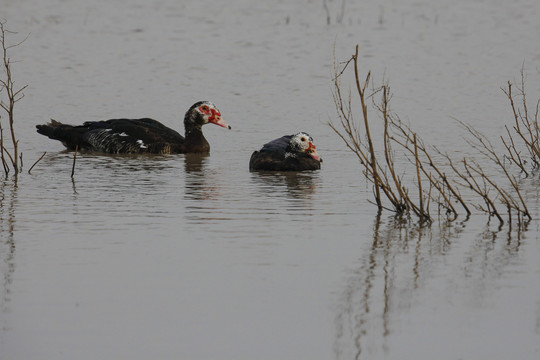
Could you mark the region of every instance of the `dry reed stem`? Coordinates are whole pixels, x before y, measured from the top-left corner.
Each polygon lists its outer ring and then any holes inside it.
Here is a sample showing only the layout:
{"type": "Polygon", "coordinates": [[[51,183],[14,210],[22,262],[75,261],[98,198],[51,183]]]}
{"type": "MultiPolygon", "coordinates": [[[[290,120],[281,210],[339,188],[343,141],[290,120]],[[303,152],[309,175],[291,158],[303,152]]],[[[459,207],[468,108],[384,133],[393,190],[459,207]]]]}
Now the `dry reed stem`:
{"type": "Polygon", "coordinates": [[[422,221],[431,219],[424,205],[418,206],[411,199],[408,191],[404,185],[401,177],[397,175],[391,147],[391,138],[389,127],[391,123],[389,109],[390,94],[389,87],[386,85],[374,90],[372,94],[367,95],[366,91],[371,78],[369,71],[364,81],[360,79],[358,67],[358,45],[355,52],[340,70],[334,61],[334,89],[333,94],[341,128],[337,128],[332,122],[328,124],[345,143],[347,147],[355,153],[364,168],[364,175],[374,186],[374,194],[377,207],[380,211],[385,208],[382,202],[382,192],[391,203],[395,212],[401,215],[413,211],[422,221]],[[375,152],[368,116],[367,98],[371,97],[378,92],[382,93],[381,103],[378,107],[383,116],[385,129],[383,137],[384,153],[384,164],[379,161],[375,152]],[[339,79],[351,63],[354,65],[354,79],[362,110],[363,124],[363,134],[353,119],[351,97],[350,93],[347,101],[344,100],[339,79]]]}
{"type": "Polygon", "coordinates": [[[418,155],[418,150],[417,137],[415,133],[414,135],[414,150],[416,170],[417,174],[417,178],[419,193],[419,199],[420,211],[424,212],[424,203],[422,185],[421,177],[420,172],[420,163],[418,155]]]}
{"type": "Polygon", "coordinates": [[[507,151],[506,158],[508,158],[511,162],[515,164],[519,167],[521,172],[522,172],[527,176],[529,176],[529,173],[526,168],[526,164],[525,160],[523,160],[521,156],[521,152],[517,150],[515,142],[509,128],[505,124],[505,129],[509,139],[505,139],[503,135],[500,138],[507,151]]]}
{"type": "Polygon", "coordinates": [[[10,170],[9,171],[9,167],[6,161],[4,153],[5,149],[3,145],[3,129],[1,123],[0,124],[0,148],[1,160],[4,170],[5,175],[7,176],[10,170]]]}
{"type": "MultiPolygon", "coordinates": [[[[391,191],[388,192],[392,202],[398,213],[411,210],[418,212],[408,196],[406,190],[402,184],[401,178],[397,176],[395,169],[395,165],[392,154],[391,139],[389,132],[389,111],[388,106],[390,98],[389,93],[389,86],[383,85],[381,89],[382,91],[382,99],[380,105],[376,105],[383,116],[384,126],[383,140],[384,148],[384,152],[387,168],[390,173],[397,192],[399,196],[399,198],[391,191]]],[[[385,179],[384,183],[389,184],[388,180],[385,179]]]]}
{"type": "MultiPolygon", "coordinates": [[[[525,89],[525,74],[522,66],[521,73],[521,84],[517,87],[518,93],[516,96],[513,92],[513,85],[509,80],[506,90],[504,87],[502,90],[509,100],[514,118],[513,130],[518,137],[524,144],[534,168],[540,167],[540,146],[539,142],[540,134],[540,128],[538,123],[540,103],[540,98],[536,103],[536,108],[533,118],[530,114],[525,89]],[[513,98],[517,98],[521,101],[519,107],[513,98]]],[[[520,156],[520,152],[516,147],[511,132],[507,129],[508,140],[503,140],[508,153],[508,158],[527,174],[523,165],[524,163],[520,156]]]]}
{"type": "Polygon", "coordinates": [[[44,152],[41,156],[41,157],[36,160],[33,165],[29,168],[28,173],[29,174],[31,174],[31,171],[37,164],[39,162],[43,159],[47,152],[44,152]]]}
{"type": "Polygon", "coordinates": [[[25,97],[23,91],[28,86],[26,85],[15,91],[15,83],[12,77],[11,66],[11,60],[8,54],[8,50],[22,44],[28,37],[17,43],[10,45],[6,45],[6,33],[11,33],[5,29],[5,21],[0,20],[0,43],[2,51],[2,55],[3,67],[5,75],[5,79],[0,79],[0,91],[5,90],[7,95],[8,103],[6,104],[0,101],[0,106],[8,115],[9,128],[12,142],[13,150],[12,154],[7,150],[2,142],[3,150],[8,154],[16,175],[20,170],[19,164],[18,141],[16,138],[14,123],[14,115],[15,103],[25,97]]]}
{"type": "Polygon", "coordinates": [[[453,220],[457,219],[458,213],[444,189],[446,187],[450,193],[450,195],[460,203],[468,217],[472,213],[457,188],[452,185],[445,173],[437,163],[433,159],[423,142],[415,132],[414,132],[397,117],[391,117],[392,127],[394,131],[394,135],[391,140],[399,145],[410,154],[414,157],[414,164],[419,167],[421,171],[428,179],[431,186],[435,187],[438,193],[445,201],[438,201],[439,206],[442,206],[453,214],[453,220]],[[425,165],[427,165],[436,172],[439,178],[436,178],[427,170],[425,165]],[[427,161],[420,161],[420,154],[425,157],[427,161]],[[416,144],[412,149],[411,144],[416,144]]]}
{"type": "MultiPolygon", "coordinates": [[[[433,150],[446,160],[446,164],[442,165],[437,163],[419,136],[407,126],[395,115],[390,112],[389,103],[391,98],[389,86],[385,83],[367,96],[366,91],[372,72],[368,72],[365,80],[361,80],[358,69],[358,45],[354,55],[340,67],[334,62],[334,99],[341,128],[329,121],[329,125],[344,142],[349,149],[355,153],[363,167],[366,179],[374,185],[375,202],[379,210],[386,209],[382,202],[382,193],[392,205],[392,210],[398,214],[414,214],[422,221],[431,221],[430,207],[431,201],[437,201],[439,212],[441,208],[446,209],[447,220],[454,221],[459,215],[453,203],[457,201],[466,213],[467,220],[471,214],[470,206],[497,218],[502,226],[504,220],[498,207],[505,206],[510,225],[514,214],[517,214],[519,224],[531,218],[517,179],[511,172],[506,159],[518,165],[520,171],[527,175],[526,164],[510,129],[506,127],[508,139],[502,138],[507,154],[500,156],[487,137],[463,122],[458,121],[473,137],[467,142],[486,159],[500,169],[510,183],[511,190],[506,189],[485,172],[478,162],[464,158],[458,167],[448,153],[444,153],[432,145],[433,150]],[[406,156],[415,168],[415,172],[412,176],[418,192],[416,201],[411,198],[409,191],[405,185],[403,175],[399,176],[397,171],[392,148],[393,143],[405,150],[406,156]],[[340,79],[350,64],[354,64],[354,79],[362,110],[363,126],[354,120],[353,116],[351,94],[346,98],[342,95],[340,79]],[[384,148],[383,162],[376,155],[368,118],[368,110],[366,102],[368,98],[372,99],[374,108],[378,110],[382,117],[384,128],[382,136],[384,148]],[[478,196],[484,204],[473,202],[466,202],[462,193],[467,188],[478,196]],[[379,103],[374,100],[374,95],[379,92],[383,95],[379,103]],[[448,178],[445,168],[455,175],[448,178]]],[[[515,104],[511,82],[505,92],[510,100],[515,122],[513,129],[527,147],[535,168],[540,165],[539,132],[538,122],[540,99],[536,105],[536,111],[533,118],[527,106],[524,90],[524,76],[522,71],[522,81],[520,90],[521,102],[520,108],[515,104]]]]}
{"type": "Polygon", "coordinates": [[[71,176],[72,180],[74,177],[76,161],[78,150],[78,145],[76,145],[74,154],[72,166],[71,176]]]}
{"type": "Polygon", "coordinates": [[[507,206],[510,219],[513,210],[527,218],[531,219],[528,209],[520,190],[519,185],[514,175],[510,174],[508,167],[497,153],[490,141],[482,134],[471,126],[458,120],[458,121],[473,137],[473,139],[477,142],[469,141],[469,144],[487,157],[491,162],[499,167],[510,183],[515,193],[519,200],[519,202],[510,194],[493,181],[481,168],[479,165],[474,168],[476,173],[484,178],[499,194],[502,198],[503,203],[507,206]]]}
{"type": "Polygon", "coordinates": [[[466,185],[474,192],[482,198],[486,205],[486,208],[482,208],[479,204],[474,205],[477,209],[497,218],[501,224],[505,223],[489,194],[489,189],[486,184],[486,180],[483,176],[481,184],[474,175],[471,167],[465,157],[462,161],[463,169],[458,169],[449,155],[445,154],[449,164],[459,178],[464,181],[466,185]]]}
{"type": "MultiPolygon", "coordinates": [[[[360,80],[358,68],[358,53],[359,47],[357,44],[355,54],[353,57],[354,61],[354,68],[356,84],[358,93],[360,98],[363,116],[367,142],[368,142],[368,149],[370,153],[370,157],[369,164],[375,180],[380,183],[378,172],[377,160],[376,158],[370,131],[369,123],[368,118],[367,107],[365,99],[365,91],[369,83],[371,73],[369,71],[363,84],[360,83],[360,80]]],[[[382,208],[382,203],[380,193],[380,186],[375,186],[376,196],[376,202],[379,208],[382,208]]]]}

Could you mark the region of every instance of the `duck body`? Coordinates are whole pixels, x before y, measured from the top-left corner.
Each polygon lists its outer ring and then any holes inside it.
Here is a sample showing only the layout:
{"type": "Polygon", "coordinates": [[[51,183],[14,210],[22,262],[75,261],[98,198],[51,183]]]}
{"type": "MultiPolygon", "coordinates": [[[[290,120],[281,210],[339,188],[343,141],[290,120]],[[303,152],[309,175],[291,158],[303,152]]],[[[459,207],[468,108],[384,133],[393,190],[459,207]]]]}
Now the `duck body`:
{"type": "Polygon", "coordinates": [[[252,153],[249,164],[250,171],[293,171],[316,170],[320,169],[322,160],[318,154],[312,138],[306,133],[302,132],[292,135],[287,135],[264,144],[260,150],[252,153]]]}
{"type": "Polygon", "coordinates": [[[194,103],[186,113],[184,119],[185,137],[174,130],[153,119],[148,118],[134,119],[116,119],[85,122],[81,125],[67,125],[54,120],[47,124],[36,126],[37,132],[55,140],[61,141],[68,150],[76,150],[120,154],[141,154],[145,153],[156,154],[201,153],[206,153],[210,151],[210,146],[202,132],[202,126],[208,123],[213,123],[223,127],[230,128],[221,117],[221,113],[212,103],[205,101],[194,103]]]}

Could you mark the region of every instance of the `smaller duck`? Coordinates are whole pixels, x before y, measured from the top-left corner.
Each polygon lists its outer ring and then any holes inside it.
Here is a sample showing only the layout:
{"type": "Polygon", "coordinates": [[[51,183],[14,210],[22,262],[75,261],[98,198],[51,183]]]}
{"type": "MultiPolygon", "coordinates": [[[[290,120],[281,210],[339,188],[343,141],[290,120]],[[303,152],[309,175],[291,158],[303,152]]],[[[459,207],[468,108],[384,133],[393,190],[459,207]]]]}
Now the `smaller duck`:
{"type": "Polygon", "coordinates": [[[267,171],[293,171],[316,170],[320,169],[322,160],[316,150],[312,137],[303,131],[296,134],[284,136],[267,143],[258,151],[253,152],[250,159],[249,166],[250,171],[264,170],[267,171]]]}

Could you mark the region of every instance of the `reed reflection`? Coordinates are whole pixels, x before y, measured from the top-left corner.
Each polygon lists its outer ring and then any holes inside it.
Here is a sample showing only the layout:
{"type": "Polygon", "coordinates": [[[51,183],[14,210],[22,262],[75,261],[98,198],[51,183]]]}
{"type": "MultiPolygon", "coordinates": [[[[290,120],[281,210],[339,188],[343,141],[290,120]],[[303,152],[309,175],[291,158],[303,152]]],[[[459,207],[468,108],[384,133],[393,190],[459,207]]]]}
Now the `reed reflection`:
{"type": "Polygon", "coordinates": [[[497,280],[504,271],[510,264],[513,259],[517,257],[522,243],[522,238],[528,227],[519,228],[515,231],[510,230],[506,231],[493,231],[486,225],[485,229],[472,242],[464,255],[462,275],[470,285],[470,295],[473,301],[477,302],[484,297],[484,293],[489,287],[486,285],[497,280]]]}
{"type": "Polygon", "coordinates": [[[13,281],[13,276],[15,269],[15,262],[14,260],[16,247],[14,237],[16,224],[15,207],[17,200],[17,193],[18,189],[17,176],[12,179],[4,179],[0,184],[0,271],[2,278],[2,283],[0,299],[0,311],[3,313],[9,311],[10,291],[10,287],[13,281]]]}
{"type": "Polygon", "coordinates": [[[380,213],[375,219],[373,227],[373,237],[370,247],[349,272],[343,291],[338,301],[338,311],[335,318],[336,331],[335,348],[336,359],[370,359],[376,354],[383,354],[389,350],[387,345],[388,337],[400,326],[393,326],[414,307],[423,305],[417,303],[418,299],[437,299],[436,294],[430,294],[431,289],[428,285],[433,279],[457,288],[449,290],[454,294],[466,294],[481,302],[485,297],[481,290],[492,287],[504,269],[517,255],[525,229],[521,228],[514,230],[510,227],[504,232],[487,228],[472,242],[461,236],[466,224],[455,222],[418,226],[407,220],[391,217],[384,226],[380,213]],[[444,261],[450,255],[453,261],[444,261]]]}

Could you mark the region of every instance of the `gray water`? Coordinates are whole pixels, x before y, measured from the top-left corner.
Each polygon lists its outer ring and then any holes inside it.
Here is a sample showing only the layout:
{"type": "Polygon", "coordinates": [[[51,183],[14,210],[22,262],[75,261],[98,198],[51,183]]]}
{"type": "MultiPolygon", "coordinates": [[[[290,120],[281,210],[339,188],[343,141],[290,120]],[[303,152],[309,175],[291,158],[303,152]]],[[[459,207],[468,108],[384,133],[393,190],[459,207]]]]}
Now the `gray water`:
{"type": "Polygon", "coordinates": [[[378,216],[359,162],[325,123],[337,117],[332,97],[334,51],[337,61],[346,61],[359,43],[361,73],[371,70],[375,81],[389,80],[393,90],[392,108],[428,142],[460,156],[474,156],[454,118],[468,122],[495,140],[513,119],[501,86],[519,79],[522,65],[526,70],[531,102],[540,94],[539,62],[540,6],[536,0],[498,1],[345,1],[345,14],[341,17],[342,1],[305,1],[117,1],[0,0],[0,14],[15,41],[30,37],[11,51],[16,86],[29,85],[16,109],[16,126],[24,161],[24,173],[1,182],[0,231],[0,359],[536,359],[540,357],[540,255],[537,177],[522,180],[534,219],[524,231],[507,225],[500,228],[481,213],[449,223],[439,220],[428,226],[395,219],[389,211],[378,216]],[[74,179],[70,179],[72,157],[61,145],[35,133],[35,125],[53,119],[70,123],[121,117],[152,117],[180,131],[183,114],[193,102],[206,99],[215,102],[232,131],[210,125],[203,128],[212,148],[210,155],[135,156],[78,155],[74,179]],[[249,154],[271,139],[302,130],[313,136],[324,162],[321,171],[289,174],[248,173],[249,154]],[[26,169],[44,153],[48,153],[28,175],[26,169]]]}

